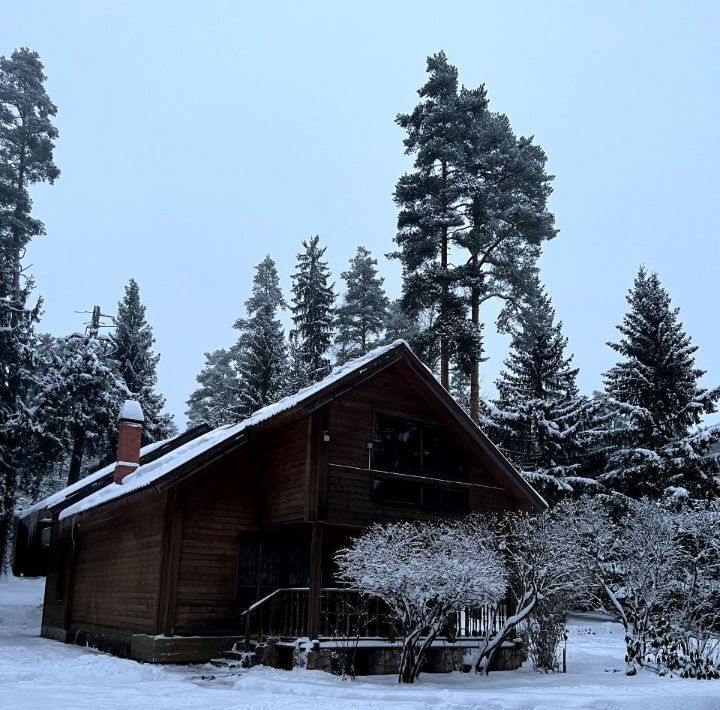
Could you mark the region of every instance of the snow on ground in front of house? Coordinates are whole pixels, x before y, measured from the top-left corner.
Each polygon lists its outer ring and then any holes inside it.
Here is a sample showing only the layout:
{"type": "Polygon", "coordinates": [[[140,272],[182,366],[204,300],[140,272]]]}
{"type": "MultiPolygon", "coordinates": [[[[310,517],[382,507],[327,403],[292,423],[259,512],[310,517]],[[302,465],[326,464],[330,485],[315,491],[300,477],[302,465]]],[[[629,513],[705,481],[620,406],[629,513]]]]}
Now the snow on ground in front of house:
{"type": "Polygon", "coordinates": [[[643,672],[634,678],[623,675],[623,638],[619,625],[579,619],[571,624],[568,651],[569,672],[565,675],[535,674],[529,666],[514,672],[497,672],[486,678],[472,674],[424,675],[414,686],[399,686],[393,676],[361,678],[354,683],[316,671],[287,671],[259,668],[203,682],[200,676],[218,672],[207,666],[159,666],[124,660],[88,649],[39,638],[39,627],[44,580],[4,578],[0,579],[0,708],[59,710],[122,708],[127,710],[192,708],[198,710],[252,709],[335,710],[355,708],[359,710],[438,708],[498,710],[558,710],[582,708],[601,710],[720,710],[720,681],[696,681],[659,677],[643,672]]]}

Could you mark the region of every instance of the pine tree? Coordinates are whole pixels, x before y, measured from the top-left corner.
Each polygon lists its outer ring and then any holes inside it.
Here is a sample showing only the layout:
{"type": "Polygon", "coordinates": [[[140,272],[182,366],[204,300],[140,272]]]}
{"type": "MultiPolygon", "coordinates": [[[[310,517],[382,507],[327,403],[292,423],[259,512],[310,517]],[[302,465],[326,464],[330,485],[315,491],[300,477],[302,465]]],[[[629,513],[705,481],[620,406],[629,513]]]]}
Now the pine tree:
{"type": "Polygon", "coordinates": [[[467,133],[458,104],[458,71],[448,61],[444,51],[427,58],[428,81],[418,92],[421,100],[411,114],[399,114],[396,121],[406,132],[405,152],[414,156],[414,170],[402,176],[397,182],[394,197],[399,208],[398,229],[395,240],[400,249],[392,255],[400,259],[403,267],[403,307],[408,314],[415,315],[426,309],[436,309],[437,316],[425,333],[428,348],[432,349],[434,340],[440,354],[440,381],[448,390],[450,361],[458,328],[465,329],[465,314],[463,302],[456,292],[455,275],[450,266],[449,257],[454,231],[462,227],[464,222],[461,204],[466,194],[466,153],[467,133]]]}
{"type": "Polygon", "coordinates": [[[341,364],[366,353],[377,344],[377,340],[382,332],[386,321],[389,302],[383,287],[384,279],[378,275],[377,260],[373,258],[368,250],[360,245],[350,263],[350,268],[340,274],[347,285],[342,305],[337,308],[335,325],[337,333],[335,339],[338,363],[341,364]]]}
{"type": "Polygon", "coordinates": [[[610,453],[606,469],[600,479],[607,487],[634,497],[644,496],[659,497],[670,487],[675,490],[682,489],[694,497],[706,498],[720,495],[720,480],[713,458],[706,459],[705,454],[717,435],[711,432],[699,433],[692,430],[702,422],[702,416],[716,411],[715,404],[720,397],[720,387],[708,391],[698,385],[704,371],[695,367],[694,354],[697,350],[678,319],[679,309],[672,307],[670,297],[655,273],[649,273],[641,267],[627,296],[630,308],[618,328],[622,336],[619,342],[607,344],[624,359],[605,374],[606,403],[615,416],[615,444],[610,453]]]}
{"type": "Polygon", "coordinates": [[[279,310],[286,307],[279,284],[278,273],[274,262],[269,255],[256,268],[251,296],[246,302],[247,318],[238,320],[234,325],[241,333],[236,348],[237,367],[241,383],[240,394],[242,413],[245,417],[263,407],[276,401],[285,393],[287,386],[287,350],[282,325],[276,317],[279,310]]]}
{"type": "Polygon", "coordinates": [[[333,307],[335,298],[334,284],[329,283],[330,275],[327,262],[322,259],[327,248],[319,246],[319,236],[315,235],[308,241],[302,241],[303,252],[298,253],[296,271],[293,275],[291,312],[294,329],[290,332],[297,351],[299,362],[303,364],[310,382],[318,381],[330,373],[330,364],[326,354],[332,341],[333,307]]]}
{"type": "Polygon", "coordinates": [[[154,337],[152,329],[146,318],[146,307],[141,303],[139,287],[135,279],[130,279],[125,289],[123,299],[119,302],[114,339],[115,348],[114,357],[118,364],[118,371],[131,393],[131,397],[141,404],[146,419],[143,432],[145,443],[161,440],[171,435],[175,429],[171,415],[161,413],[165,403],[165,398],[155,391],[157,380],[156,368],[161,356],[153,352],[154,337]]]}
{"type": "Polygon", "coordinates": [[[406,151],[415,155],[415,171],[399,179],[394,197],[400,208],[396,241],[400,249],[395,254],[403,263],[403,304],[410,314],[430,307],[438,311],[431,328],[424,332],[425,341],[435,338],[440,344],[440,381],[447,389],[451,362],[470,378],[470,415],[477,420],[479,403],[479,364],[482,359],[482,324],[479,310],[486,301],[499,297],[514,307],[531,287],[542,242],[555,236],[553,215],[546,209],[552,178],[545,173],[546,154],[528,138],[516,138],[505,115],[490,112],[484,85],[474,89],[458,88],[457,71],[442,52],[428,59],[429,80],[419,93],[423,100],[411,114],[398,116],[398,123],[407,130],[406,151]],[[452,252],[456,266],[451,267],[448,255],[452,252]]]}
{"type": "Polygon", "coordinates": [[[18,476],[23,466],[22,441],[32,426],[33,410],[28,407],[27,395],[33,388],[33,380],[37,374],[32,350],[34,325],[40,313],[40,303],[29,309],[27,303],[33,283],[23,271],[22,260],[27,246],[33,237],[44,234],[44,225],[31,215],[32,201],[28,191],[32,185],[44,182],[53,183],[60,174],[53,160],[54,141],[58,132],[51,122],[57,109],[46,93],[44,69],[38,54],[24,48],[13,52],[10,58],[0,57],[0,574],[6,569],[8,536],[18,490],[18,476]]]}
{"type": "Polygon", "coordinates": [[[215,427],[237,421],[236,413],[241,410],[240,382],[232,353],[227,349],[219,349],[205,354],[205,364],[196,378],[199,386],[191,395],[187,402],[186,415],[190,427],[205,423],[215,427]]]}
{"type": "Polygon", "coordinates": [[[465,89],[460,96],[460,102],[467,110],[471,146],[465,168],[469,187],[464,228],[456,232],[457,246],[464,251],[466,258],[458,270],[457,280],[464,290],[470,315],[469,337],[459,344],[457,358],[460,365],[470,376],[470,408],[472,418],[477,420],[479,403],[479,365],[482,359],[480,310],[487,301],[500,298],[507,305],[499,324],[502,330],[502,320],[516,308],[526,294],[532,294],[537,280],[537,263],[543,242],[555,236],[554,218],[547,208],[552,178],[545,171],[546,157],[542,149],[527,138],[516,138],[507,116],[478,109],[478,99],[465,89]]]}
{"type": "Polygon", "coordinates": [[[424,309],[414,314],[409,314],[404,308],[402,299],[397,299],[390,302],[387,312],[385,325],[383,343],[390,344],[397,340],[405,340],[414,352],[421,360],[437,377],[439,372],[439,348],[437,339],[425,336],[432,331],[432,325],[436,315],[435,310],[431,308],[424,309]]]}
{"type": "Polygon", "coordinates": [[[586,431],[588,400],[578,394],[576,382],[578,370],[571,367],[572,356],[566,356],[567,339],[562,333],[562,322],[555,323],[555,310],[543,289],[537,286],[535,291],[524,299],[523,306],[508,327],[512,339],[509,357],[505,361],[505,369],[497,380],[498,398],[487,406],[487,415],[484,422],[489,435],[542,493],[551,500],[557,498],[561,492],[570,492],[585,482],[579,478],[590,432],[586,431]]]}

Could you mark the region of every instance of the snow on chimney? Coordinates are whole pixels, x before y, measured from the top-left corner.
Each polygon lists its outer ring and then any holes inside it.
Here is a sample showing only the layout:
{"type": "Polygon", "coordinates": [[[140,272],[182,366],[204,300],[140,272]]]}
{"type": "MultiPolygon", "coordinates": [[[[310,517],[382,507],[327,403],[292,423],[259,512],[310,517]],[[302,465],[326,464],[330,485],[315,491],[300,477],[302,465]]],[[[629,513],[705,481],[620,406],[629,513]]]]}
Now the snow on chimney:
{"type": "Polygon", "coordinates": [[[115,484],[121,484],[124,477],[138,468],[140,460],[141,439],[144,417],[141,406],[136,400],[126,400],[122,405],[119,416],[117,458],[114,474],[114,480],[115,484]]]}

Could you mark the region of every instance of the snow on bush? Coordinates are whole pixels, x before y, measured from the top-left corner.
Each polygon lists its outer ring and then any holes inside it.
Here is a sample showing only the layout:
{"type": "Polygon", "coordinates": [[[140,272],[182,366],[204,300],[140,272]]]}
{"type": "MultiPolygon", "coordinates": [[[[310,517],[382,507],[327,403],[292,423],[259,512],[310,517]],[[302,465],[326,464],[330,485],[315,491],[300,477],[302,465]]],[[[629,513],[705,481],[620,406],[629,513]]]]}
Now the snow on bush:
{"type": "Polygon", "coordinates": [[[509,585],[514,604],[514,613],[507,618],[497,634],[486,639],[476,656],[474,663],[476,671],[488,672],[494,655],[503,642],[517,636],[517,627],[524,622],[541,606],[548,608],[562,606],[569,611],[586,592],[587,586],[583,559],[572,536],[568,534],[569,523],[577,514],[577,505],[571,501],[565,501],[559,505],[540,514],[531,514],[523,512],[507,513],[498,521],[495,535],[503,549],[509,575],[509,585]]]}
{"type": "Polygon", "coordinates": [[[395,617],[402,640],[399,677],[400,683],[412,683],[417,679],[428,649],[443,629],[450,615],[464,608],[496,603],[505,593],[507,579],[501,555],[487,542],[493,538],[491,532],[474,520],[421,523],[406,522],[374,525],[348,547],[339,551],[336,558],[342,580],[366,593],[382,599],[389,607],[395,617]]]}
{"type": "Polygon", "coordinates": [[[664,674],[673,672],[685,677],[720,678],[720,508],[717,504],[691,507],[673,511],[646,500],[638,501],[623,499],[621,509],[613,511],[597,499],[588,499],[581,504],[580,514],[575,518],[573,527],[599,591],[599,600],[610,614],[625,627],[627,673],[633,675],[642,667],[664,674]]]}

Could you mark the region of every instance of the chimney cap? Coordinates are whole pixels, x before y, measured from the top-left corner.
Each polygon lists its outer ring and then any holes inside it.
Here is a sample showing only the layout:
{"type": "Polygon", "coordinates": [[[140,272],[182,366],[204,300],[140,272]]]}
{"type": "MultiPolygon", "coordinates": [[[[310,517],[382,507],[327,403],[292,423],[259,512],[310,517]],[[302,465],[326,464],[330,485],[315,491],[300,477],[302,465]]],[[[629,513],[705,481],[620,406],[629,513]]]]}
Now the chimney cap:
{"type": "Polygon", "coordinates": [[[118,419],[121,421],[124,420],[129,420],[139,422],[144,422],[144,415],[140,403],[134,400],[125,400],[121,408],[118,419]]]}

